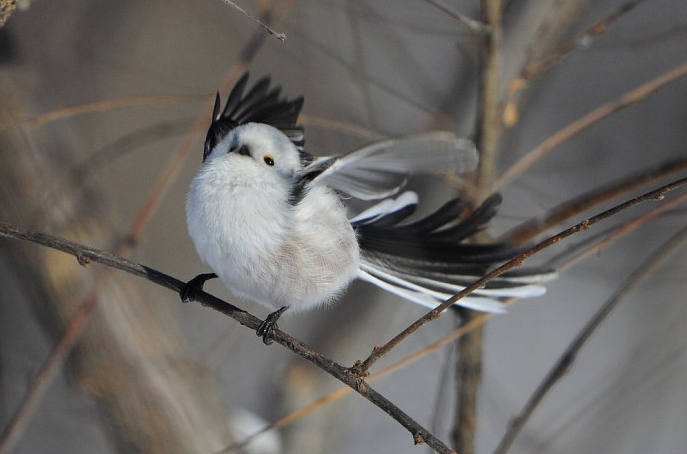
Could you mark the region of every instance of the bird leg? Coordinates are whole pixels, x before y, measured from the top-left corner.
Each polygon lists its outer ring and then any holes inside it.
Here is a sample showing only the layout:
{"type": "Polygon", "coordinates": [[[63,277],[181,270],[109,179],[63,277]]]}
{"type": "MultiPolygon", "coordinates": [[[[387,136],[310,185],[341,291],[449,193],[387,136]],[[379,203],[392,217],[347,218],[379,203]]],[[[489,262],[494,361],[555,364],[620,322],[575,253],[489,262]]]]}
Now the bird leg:
{"type": "Polygon", "coordinates": [[[203,290],[203,286],[206,281],[218,277],[215,273],[206,273],[198,275],[183,285],[179,292],[182,302],[187,303],[191,301],[193,295],[198,292],[203,290]]]}
{"type": "Polygon", "coordinates": [[[281,308],[269,314],[263,322],[259,326],[256,331],[256,336],[262,336],[264,345],[269,345],[273,342],[271,338],[273,331],[277,326],[276,322],[279,319],[283,312],[287,310],[290,306],[282,306],[281,308]]]}

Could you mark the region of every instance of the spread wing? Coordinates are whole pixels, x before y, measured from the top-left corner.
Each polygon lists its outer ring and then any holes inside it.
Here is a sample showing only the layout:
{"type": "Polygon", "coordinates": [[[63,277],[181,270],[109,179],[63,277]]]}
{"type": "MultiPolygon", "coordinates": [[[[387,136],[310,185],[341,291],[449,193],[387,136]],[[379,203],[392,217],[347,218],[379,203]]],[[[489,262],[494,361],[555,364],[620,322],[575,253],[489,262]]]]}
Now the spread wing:
{"type": "Polygon", "coordinates": [[[265,123],[278,129],[282,132],[294,143],[301,153],[303,152],[304,138],[303,128],[296,123],[305,99],[301,96],[295,99],[288,99],[280,97],[281,87],[270,88],[270,76],[263,77],[244,95],[248,80],[248,73],[244,73],[231,90],[224,108],[220,114],[220,98],[218,93],[215,101],[211,123],[206,137],[203,160],[204,160],[217,143],[221,141],[232,129],[241,124],[252,122],[265,123]]]}
{"type": "Polygon", "coordinates": [[[443,172],[462,173],[474,170],[478,161],[476,146],[470,141],[447,132],[432,132],[403,138],[377,142],[346,155],[320,158],[314,161],[303,170],[303,178],[310,186],[325,185],[362,200],[371,200],[383,198],[393,194],[403,187],[409,174],[425,174],[443,172]]]}

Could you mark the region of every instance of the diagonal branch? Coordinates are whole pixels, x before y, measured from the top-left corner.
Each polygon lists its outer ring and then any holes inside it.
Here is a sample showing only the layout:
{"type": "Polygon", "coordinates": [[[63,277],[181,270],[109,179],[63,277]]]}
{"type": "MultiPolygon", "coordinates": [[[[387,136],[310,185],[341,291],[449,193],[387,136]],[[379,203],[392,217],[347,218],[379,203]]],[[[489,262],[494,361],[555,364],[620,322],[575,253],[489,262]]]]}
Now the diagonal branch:
{"type": "Polygon", "coordinates": [[[683,242],[687,240],[687,228],[683,228],[650,256],[641,266],[632,273],[618,290],[611,296],[588,322],[577,336],[566,349],[527,402],[525,406],[518,416],[512,420],[506,433],[493,454],[505,454],[520,431],[538,405],[552,388],[571,368],[581,348],[605,319],[623,298],[644,278],[652,272],[663,262],[679,249],[683,242]]]}
{"type": "MultiPolygon", "coordinates": [[[[302,342],[278,329],[274,329],[273,340],[307,360],[350,387],[388,414],[410,432],[416,444],[425,443],[440,454],[449,454],[453,452],[438,439],[390,401],[369,386],[366,381],[351,374],[346,368],[331,360],[302,342]]],[[[97,262],[148,280],[178,293],[185,283],[157,270],[128,260],[110,253],[47,234],[33,231],[0,222],[0,236],[32,242],[64,252],[75,256],[80,264],[85,265],[91,262],[97,262]]],[[[208,293],[201,291],[194,295],[193,299],[203,305],[218,311],[232,318],[250,329],[257,329],[262,321],[249,313],[208,293]]]]}
{"type": "Polygon", "coordinates": [[[607,16],[598,21],[582,32],[576,35],[564,42],[549,55],[539,60],[528,62],[525,66],[520,77],[525,80],[529,80],[558,62],[575,49],[583,46],[587,47],[591,38],[603,34],[607,27],[629,12],[645,0],[632,0],[624,4],[607,16]]]}
{"type": "Polygon", "coordinates": [[[557,206],[542,215],[531,218],[527,220],[501,236],[500,240],[505,242],[524,243],[530,240],[540,233],[598,204],[624,193],[640,187],[669,175],[687,170],[687,156],[661,163],[657,166],[637,172],[584,193],[557,206]]]}
{"type": "Polygon", "coordinates": [[[493,270],[467,287],[462,291],[455,295],[421,317],[381,347],[376,347],[365,360],[356,362],[351,372],[361,377],[365,375],[372,364],[378,360],[411,334],[427,323],[439,317],[444,310],[456,302],[484,285],[488,282],[506,271],[519,265],[525,260],[536,253],[574,234],[587,229],[598,222],[645,201],[663,199],[665,193],[683,186],[687,185],[687,176],[673,182],[629,200],[604,211],[538,243],[519,255],[493,270]]]}
{"type": "Polygon", "coordinates": [[[538,145],[519,160],[495,182],[494,187],[495,191],[510,183],[525,171],[540,158],[556,147],[603,119],[642,100],[659,89],[687,75],[687,62],[682,64],[663,74],[633,89],[622,96],[597,108],[564,127],[538,145]]]}

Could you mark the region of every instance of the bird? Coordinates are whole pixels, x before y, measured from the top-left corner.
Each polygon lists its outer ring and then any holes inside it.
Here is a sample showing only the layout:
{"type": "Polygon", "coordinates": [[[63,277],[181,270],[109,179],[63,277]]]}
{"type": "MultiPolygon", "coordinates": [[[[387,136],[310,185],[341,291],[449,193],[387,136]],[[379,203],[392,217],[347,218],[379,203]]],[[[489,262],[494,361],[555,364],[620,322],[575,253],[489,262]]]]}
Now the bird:
{"type": "MultiPolygon", "coordinates": [[[[304,102],[303,96],[293,99],[282,96],[280,87],[271,87],[271,78],[265,75],[247,90],[249,76],[247,72],[233,85],[223,110],[217,93],[204,146],[202,163],[190,185],[186,201],[187,231],[202,261],[214,271],[197,275],[185,284],[179,294],[187,303],[206,281],[218,276],[235,296],[256,302],[273,310],[256,331],[266,345],[272,342],[271,333],[283,312],[296,313],[331,303],[357,278],[417,304],[433,308],[473,282],[496,263],[514,257],[521,250],[506,243],[465,243],[495,216],[502,197],[495,193],[465,217],[470,205],[462,198],[453,198],[438,209],[419,219],[408,221],[420,203],[417,193],[404,188],[410,175],[444,172],[459,174],[473,171],[479,160],[474,142],[441,131],[376,142],[347,154],[316,157],[305,150],[304,128],[297,122],[304,102]],[[368,206],[360,212],[351,215],[353,198],[368,206]]],[[[480,311],[504,312],[503,298],[541,296],[546,289],[543,283],[554,275],[552,270],[524,269],[505,273],[455,304],[480,311]]]]}

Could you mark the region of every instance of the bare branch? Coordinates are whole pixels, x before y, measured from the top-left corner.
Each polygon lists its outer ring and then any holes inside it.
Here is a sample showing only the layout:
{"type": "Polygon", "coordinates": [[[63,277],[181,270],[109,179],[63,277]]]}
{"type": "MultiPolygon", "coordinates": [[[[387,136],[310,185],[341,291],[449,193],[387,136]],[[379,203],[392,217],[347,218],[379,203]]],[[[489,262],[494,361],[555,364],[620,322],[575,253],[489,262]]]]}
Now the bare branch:
{"type": "MultiPolygon", "coordinates": [[[[287,348],[315,365],[347,385],[392,417],[410,432],[416,445],[424,442],[438,453],[449,454],[453,452],[431,433],[421,426],[386,398],[370,387],[368,383],[350,373],[348,369],[331,360],[300,341],[276,328],[272,337],[274,341],[287,348]]],[[[0,236],[28,241],[58,250],[73,255],[81,265],[85,265],[93,261],[141,277],[178,293],[185,283],[157,270],[128,260],[110,253],[47,234],[28,230],[0,222],[0,236]]],[[[208,293],[200,291],[192,298],[204,306],[209,307],[230,317],[247,327],[254,330],[261,324],[261,320],[249,313],[208,293]]]]}
{"type": "Polygon", "coordinates": [[[85,114],[109,110],[139,106],[173,104],[188,102],[200,102],[210,99],[214,94],[205,94],[201,95],[181,95],[159,96],[141,96],[116,98],[71,106],[54,110],[32,117],[13,122],[0,123],[0,131],[4,130],[15,125],[27,125],[33,127],[40,127],[46,124],[59,120],[85,114]]]}
{"type": "MultiPolygon", "coordinates": [[[[517,104],[523,90],[528,86],[532,79],[561,61],[569,54],[576,49],[589,46],[593,38],[605,32],[607,27],[629,12],[645,0],[632,0],[617,9],[582,32],[565,41],[547,55],[537,58],[539,54],[531,51],[518,76],[509,84],[508,95],[503,108],[503,122],[510,127],[516,124],[519,118],[517,104]]],[[[535,42],[547,41],[540,36],[538,41],[535,36],[535,42]]]]}
{"type": "Polygon", "coordinates": [[[522,223],[510,231],[501,236],[500,240],[507,242],[524,243],[530,240],[540,233],[596,205],[626,192],[633,190],[667,176],[687,169],[687,156],[665,162],[655,167],[637,172],[582,194],[557,206],[540,216],[534,217],[522,223]]]}
{"type": "Polygon", "coordinates": [[[687,62],[682,64],[626,93],[619,98],[597,108],[570,124],[566,126],[545,140],[524,156],[497,180],[494,185],[495,191],[510,183],[539,159],[553,149],[599,121],[617,112],[642,100],[657,90],[687,75],[687,62]]]}
{"type": "MultiPolygon", "coordinates": [[[[569,256],[558,268],[559,272],[573,266],[583,259],[595,253],[605,246],[632,231],[652,219],[666,212],[687,199],[687,193],[685,193],[661,205],[641,216],[630,220],[614,228],[610,232],[605,232],[602,239],[591,244],[570,257],[569,250],[566,255],[569,256]]],[[[553,258],[551,263],[557,259],[553,258]]]]}
{"type": "Polygon", "coordinates": [[[361,377],[365,375],[371,365],[387,353],[407,337],[425,324],[439,317],[442,312],[457,301],[483,286],[489,281],[510,269],[519,265],[526,259],[540,251],[574,234],[587,229],[598,222],[645,201],[663,199],[665,193],[687,185],[687,176],[615,206],[581,222],[576,224],[569,228],[538,243],[524,252],[496,268],[432,310],[417,320],[381,347],[376,347],[370,355],[363,361],[356,362],[351,372],[361,377]]]}
{"type": "Polygon", "coordinates": [[[583,46],[588,46],[591,39],[605,32],[608,27],[625,14],[629,12],[645,0],[633,0],[626,3],[610,14],[597,22],[587,29],[564,42],[549,55],[539,60],[528,62],[525,66],[520,77],[522,79],[529,80],[540,73],[546,70],[556,63],[560,61],[572,51],[583,46]]]}
{"type": "Polygon", "coordinates": [[[687,240],[687,227],[680,231],[657,250],[629,276],[620,288],[600,308],[566,349],[527,402],[518,416],[512,420],[507,431],[494,452],[496,454],[505,454],[520,431],[538,405],[552,388],[566,373],[572,366],[580,350],[594,332],[622,299],[644,278],[652,272],[669,257],[679,249],[683,242],[687,240]]]}

